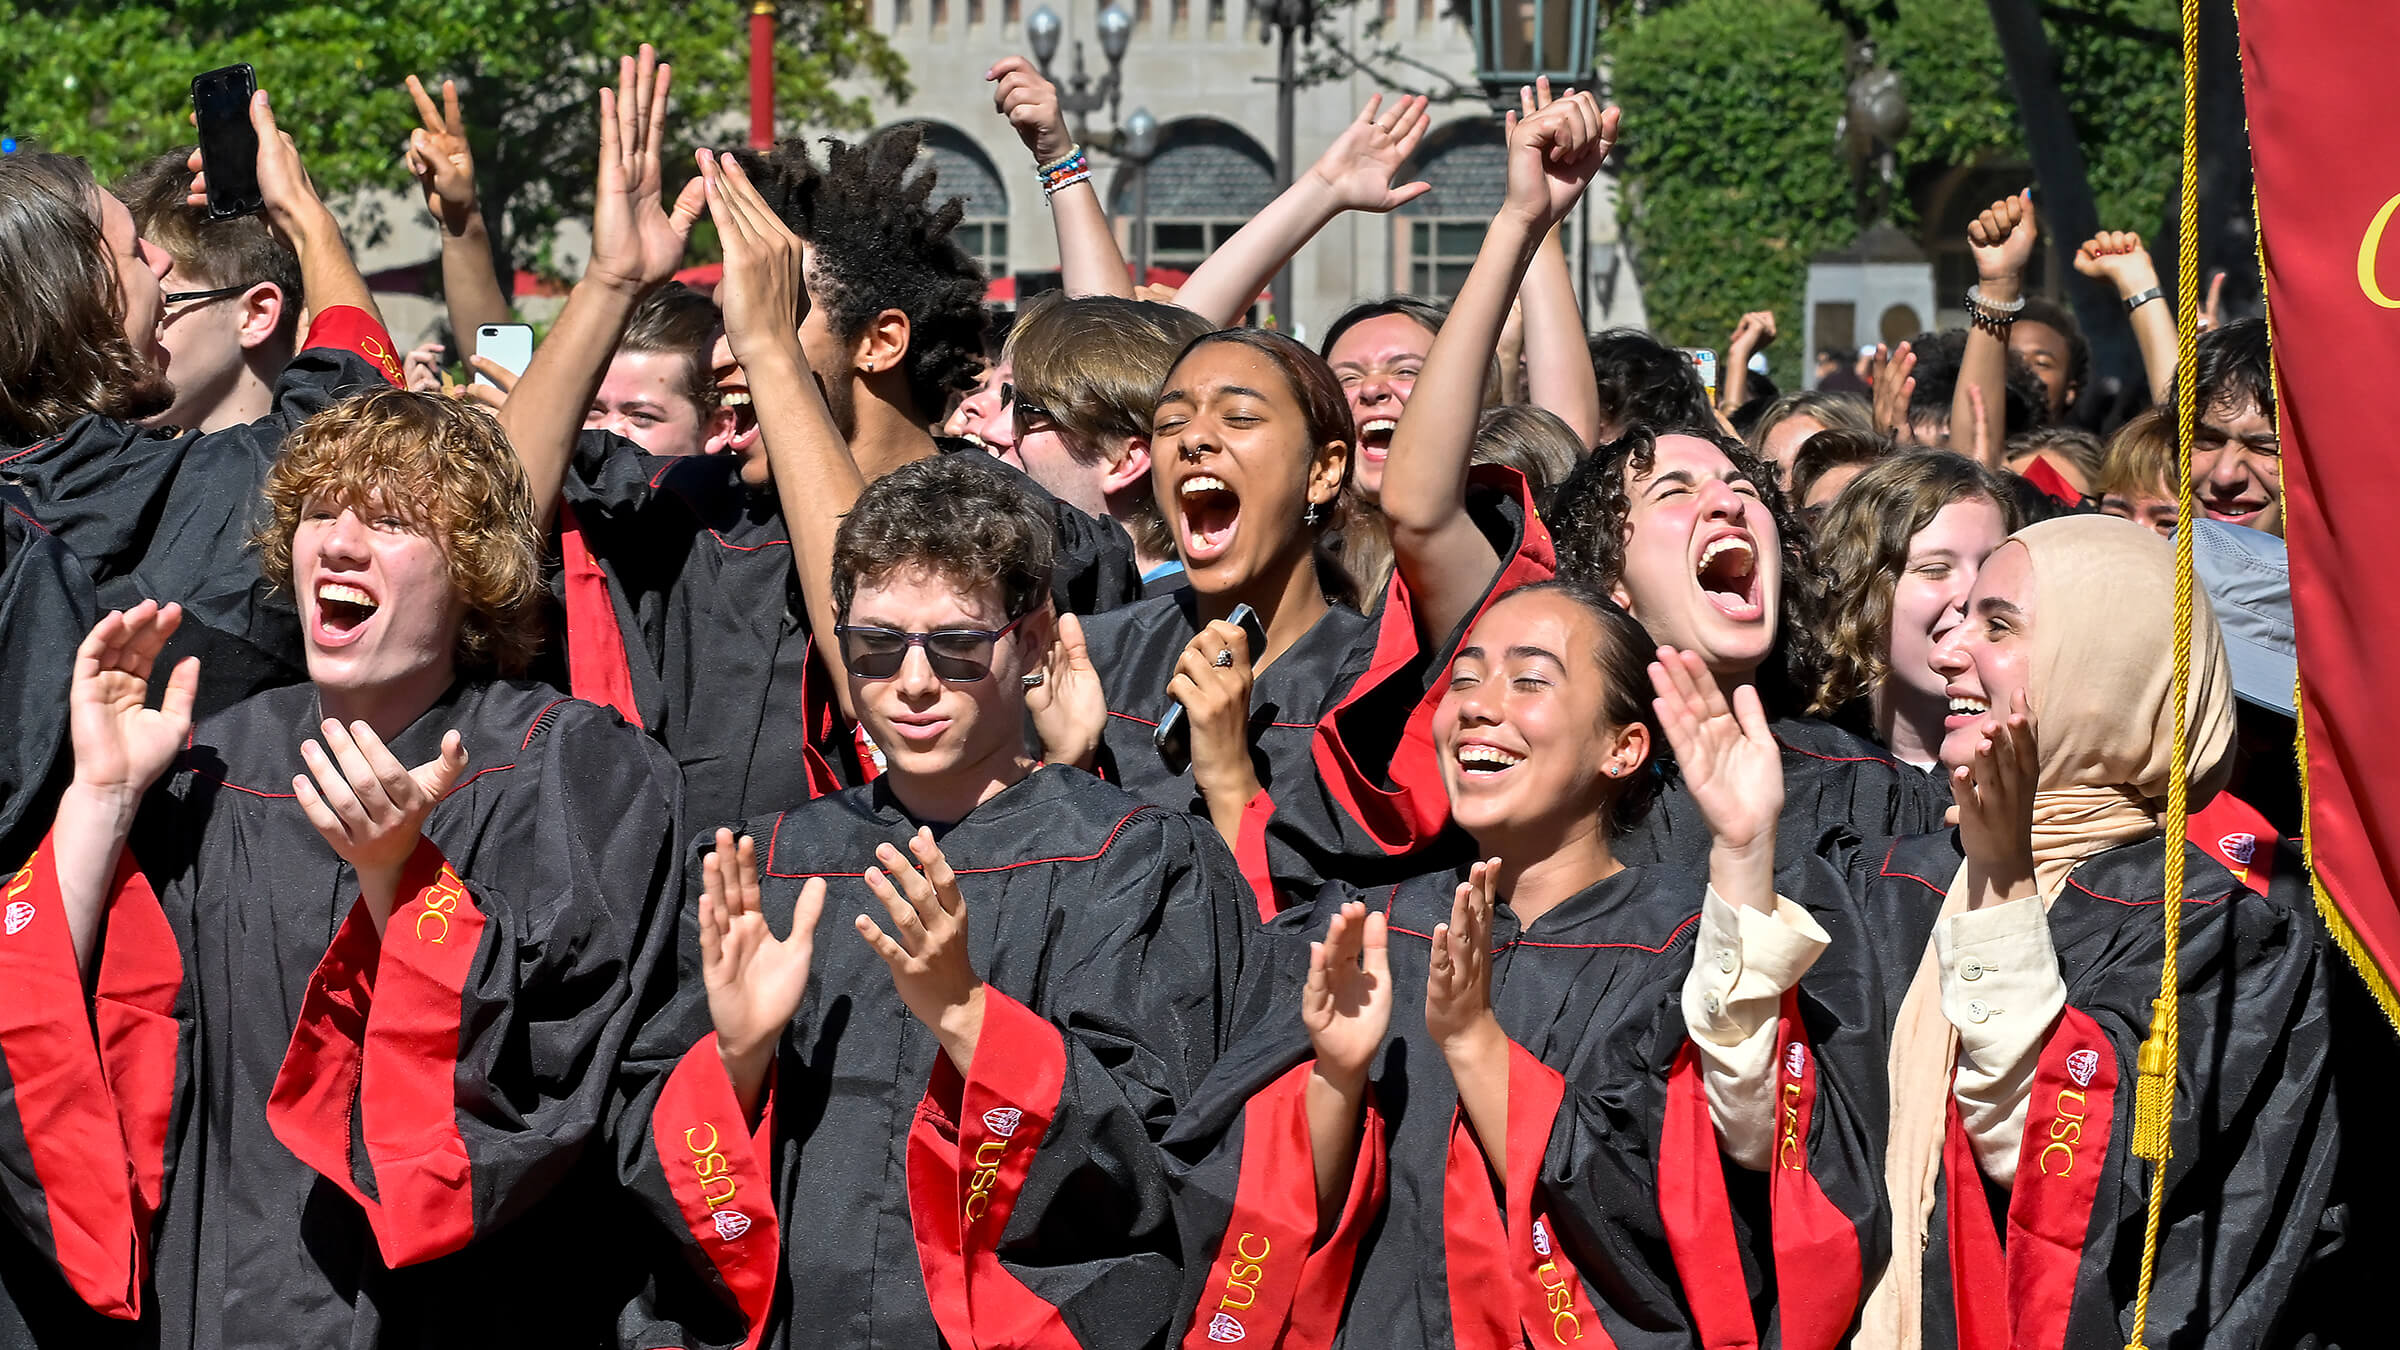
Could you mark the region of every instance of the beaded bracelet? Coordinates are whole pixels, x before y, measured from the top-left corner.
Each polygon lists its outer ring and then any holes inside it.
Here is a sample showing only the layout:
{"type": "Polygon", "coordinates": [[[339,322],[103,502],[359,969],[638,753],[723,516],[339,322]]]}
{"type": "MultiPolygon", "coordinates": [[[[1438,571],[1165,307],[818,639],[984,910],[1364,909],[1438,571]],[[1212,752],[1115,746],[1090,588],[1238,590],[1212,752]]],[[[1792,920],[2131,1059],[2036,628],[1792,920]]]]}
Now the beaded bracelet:
{"type": "Polygon", "coordinates": [[[1090,176],[1090,167],[1087,155],[1080,146],[1065,156],[1049,164],[1040,166],[1037,171],[1046,195],[1053,194],[1072,184],[1088,180],[1090,176]]]}
{"type": "Polygon", "coordinates": [[[1966,307],[1972,324],[2003,340],[2007,338],[2009,330],[2027,304],[2022,297],[2006,305],[1984,299],[1979,286],[1971,286],[1966,294],[1966,307]]]}

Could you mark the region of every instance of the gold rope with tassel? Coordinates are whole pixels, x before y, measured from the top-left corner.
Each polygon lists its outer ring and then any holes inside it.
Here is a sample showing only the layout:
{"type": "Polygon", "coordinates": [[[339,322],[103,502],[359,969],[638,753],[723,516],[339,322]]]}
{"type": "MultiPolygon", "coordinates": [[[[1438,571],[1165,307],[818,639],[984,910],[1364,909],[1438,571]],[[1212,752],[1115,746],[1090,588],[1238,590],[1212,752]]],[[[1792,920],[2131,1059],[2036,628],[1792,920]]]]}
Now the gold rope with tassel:
{"type": "Polygon", "coordinates": [[[2179,1049],[2179,949],[2188,809],[2187,702],[2191,679],[2190,638],[2194,606],[2193,531],[2196,501],[2190,463],[2195,422],[2198,312],[2198,0],[2181,0],[2184,113],[2178,252],[2177,478],[2178,504],[2177,565],[2170,789],[2164,826],[2163,966],[2150,1030],[2138,1055],[2132,1152],[2152,1164],[2139,1277],[2128,1350],[2146,1350],[2145,1337],[2162,1225],[2179,1049]]]}

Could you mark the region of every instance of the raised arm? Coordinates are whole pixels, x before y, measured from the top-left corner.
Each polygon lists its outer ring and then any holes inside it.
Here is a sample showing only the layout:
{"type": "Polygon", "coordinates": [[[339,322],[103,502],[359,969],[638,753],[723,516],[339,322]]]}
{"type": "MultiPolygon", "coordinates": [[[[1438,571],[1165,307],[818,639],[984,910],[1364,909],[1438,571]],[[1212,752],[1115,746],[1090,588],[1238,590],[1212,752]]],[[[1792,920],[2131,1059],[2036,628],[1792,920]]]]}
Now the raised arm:
{"type": "Polygon", "coordinates": [[[2075,269],[2085,276],[2104,279],[2113,284],[2121,303],[2127,304],[2153,402],[2164,402],[2170,395],[2178,357],[2178,339],[2173,302],[2161,291],[2158,273],[2138,233],[2103,231],[2084,243],[2074,258],[2075,269]]]}
{"type": "Polygon", "coordinates": [[[1771,309],[1744,313],[1729,337],[1726,348],[1717,407],[1720,412],[1729,416],[1741,407],[1748,397],[1749,362],[1752,356],[1772,343],[1777,335],[1776,319],[1771,309]]]}
{"type": "Polygon", "coordinates": [[[994,108],[1006,119],[1033,156],[1037,172],[1055,170],[1056,186],[1047,172],[1044,185],[1059,246],[1063,287],[1069,296],[1108,295],[1133,298],[1133,281],[1090,176],[1090,168],[1067,130],[1055,85],[1043,77],[1023,56],[1009,56],[987,70],[985,80],[994,84],[994,108]]]}
{"type": "MultiPolygon", "coordinates": [[[[380,312],[348,249],[337,220],[316,192],[290,135],[280,132],[266,91],[260,90],[252,95],[248,113],[259,142],[256,170],[268,224],[296,251],[307,305],[315,316],[337,307],[358,308],[381,328],[380,312]]],[[[186,200],[193,206],[206,205],[206,182],[197,148],[187,163],[195,175],[186,200]]]]}
{"type": "Polygon", "coordinates": [[[1308,171],[1197,267],[1177,295],[1177,303],[1220,326],[1234,325],[1276,272],[1334,218],[1347,209],[1386,213],[1430,190],[1430,183],[1416,182],[1393,187],[1390,180],[1417,147],[1430,123],[1424,96],[1404,96],[1385,111],[1382,94],[1371,96],[1359,115],[1308,171]]]}
{"type": "Polygon", "coordinates": [[[531,486],[538,521],[546,528],[555,514],[577,434],[636,305],[644,294],[672,277],[702,205],[700,181],[688,182],[670,212],[664,208],[660,149],[672,67],[658,63],[653,47],[643,44],[638,57],[621,57],[618,86],[598,93],[600,160],[595,197],[592,250],[587,270],[499,413],[531,486]]]}
{"type": "Polygon", "coordinates": [[[1661,648],[1649,670],[1656,714],[1679,769],[1710,830],[1709,886],[1681,999],[1687,1033],[1701,1060],[1703,1089],[1722,1152],[1753,1171],[1769,1167],[1775,1146],[1779,1015],[1785,997],[1827,947],[1831,938],[1806,909],[1776,895],[1776,827],[1785,797],[1781,755],[1753,687],[1738,686],[1730,702],[1697,653],[1661,648]]]}
{"type": "Polygon", "coordinates": [[[444,300],[462,365],[475,354],[476,335],[482,325],[508,323],[512,309],[498,277],[486,227],[477,202],[473,158],[454,81],[442,82],[442,104],[438,109],[418,78],[412,74],[405,82],[422,122],[411,134],[405,161],[425,195],[428,208],[440,228],[444,300]]]}
{"type": "Polygon", "coordinates": [[[1616,137],[1617,110],[1603,110],[1588,93],[1576,93],[1516,123],[1510,131],[1507,198],[1487,230],[1482,249],[1433,345],[1394,435],[1381,498],[1400,574],[1412,592],[1423,633],[1435,641],[1456,628],[1482,598],[1501,559],[1466,511],[1466,482],[1488,360],[1515,295],[1545,235],[1578,201],[1616,137]]]}
{"type": "MultiPolygon", "coordinates": [[[[745,372],[813,633],[821,643],[833,642],[836,622],[832,588],[834,538],[842,520],[865,487],[865,481],[833,419],[797,334],[809,306],[801,241],[766,204],[736,158],[701,151],[700,161],[708,211],[717,226],[725,257],[725,275],[719,290],[729,348],[745,372]]],[[[846,679],[831,681],[845,715],[855,717],[846,679]]],[[[838,661],[827,660],[827,669],[838,671],[838,661]]]]}
{"type": "Polygon", "coordinates": [[[1972,455],[1972,446],[1985,446],[1984,466],[1998,471],[2003,465],[2006,437],[2006,385],[2009,327],[2022,304],[2022,279],[2038,233],[2030,190],[1992,204],[1969,225],[1968,235],[1978,275],[1977,290],[1981,304],[1970,304],[1970,324],[1952,407],[1951,448],[1972,455]],[[1982,390],[1982,406],[1978,410],[1970,390],[1982,390]],[[1979,421],[1984,428],[1980,439],[1974,429],[1979,421]]]}
{"type": "MultiPolygon", "coordinates": [[[[1561,417],[1587,450],[1598,443],[1602,429],[1598,386],[1586,341],[1585,321],[1577,302],[1573,274],[1562,242],[1563,215],[1545,234],[1519,290],[1525,375],[1521,399],[1561,417]]],[[[1519,118],[1529,117],[1554,102],[1545,76],[1530,89],[1520,91],[1521,113],[1508,124],[1512,134],[1519,118]]]]}

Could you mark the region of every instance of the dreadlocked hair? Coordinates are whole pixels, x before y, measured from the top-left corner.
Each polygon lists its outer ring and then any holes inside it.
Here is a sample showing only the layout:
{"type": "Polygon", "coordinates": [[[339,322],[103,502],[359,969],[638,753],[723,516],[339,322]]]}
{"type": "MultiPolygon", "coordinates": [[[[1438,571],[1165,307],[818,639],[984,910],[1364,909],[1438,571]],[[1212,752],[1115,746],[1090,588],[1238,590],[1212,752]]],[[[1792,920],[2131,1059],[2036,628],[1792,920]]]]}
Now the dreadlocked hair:
{"type": "Polygon", "coordinates": [[[918,166],[926,128],[914,123],[890,127],[856,144],[829,137],[822,167],[803,138],[783,139],[769,153],[737,153],[770,208],[813,250],[807,281],[811,302],[825,308],[832,330],[845,341],[855,340],[886,309],[905,313],[911,327],[905,369],[912,401],[929,422],[947,406],[951,395],[974,388],[985,346],[985,276],[952,236],[964,213],[963,198],[933,199],[937,176],[931,165],[918,166]]]}
{"type": "Polygon", "coordinates": [[[1637,423],[1584,459],[1552,495],[1548,519],[1558,558],[1558,575],[1614,594],[1622,581],[1631,530],[1632,483],[1655,469],[1658,440],[1665,435],[1689,436],[1713,445],[1754,488],[1777,528],[1781,565],[1777,634],[1757,673],[1756,686],[1766,712],[1775,716],[1803,714],[1819,687],[1825,656],[1818,632],[1824,592],[1823,576],[1806,546],[1807,537],[1777,485],[1773,467],[1716,426],[1652,426],[1637,423]]]}

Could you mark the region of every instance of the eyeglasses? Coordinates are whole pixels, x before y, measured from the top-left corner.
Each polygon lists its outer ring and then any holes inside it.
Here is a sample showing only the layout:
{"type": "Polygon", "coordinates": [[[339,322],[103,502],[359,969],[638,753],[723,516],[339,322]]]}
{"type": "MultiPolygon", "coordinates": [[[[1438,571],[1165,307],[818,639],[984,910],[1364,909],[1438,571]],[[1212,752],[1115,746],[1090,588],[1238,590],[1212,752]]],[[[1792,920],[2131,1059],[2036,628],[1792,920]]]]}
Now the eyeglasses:
{"type": "Polygon", "coordinates": [[[950,684],[978,683],[989,676],[997,640],[1018,627],[1026,616],[1020,616],[999,630],[951,629],[912,633],[884,627],[843,625],[837,628],[846,668],[855,677],[867,680],[886,680],[898,674],[911,647],[923,647],[934,675],[950,684]]]}
{"type": "Polygon", "coordinates": [[[203,290],[172,293],[162,296],[162,304],[171,305],[189,301],[201,301],[227,297],[241,294],[252,288],[250,283],[203,290]]]}
{"type": "Polygon", "coordinates": [[[1048,409],[1022,399],[1014,383],[1003,383],[1001,391],[1002,407],[1011,409],[1017,436],[1022,437],[1055,425],[1057,419],[1048,409]]]}

